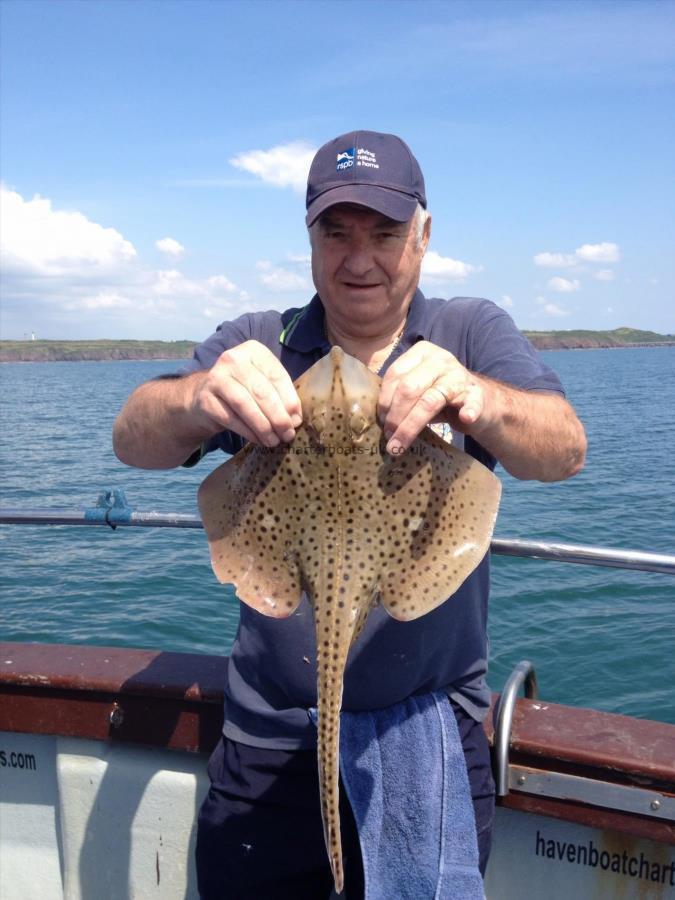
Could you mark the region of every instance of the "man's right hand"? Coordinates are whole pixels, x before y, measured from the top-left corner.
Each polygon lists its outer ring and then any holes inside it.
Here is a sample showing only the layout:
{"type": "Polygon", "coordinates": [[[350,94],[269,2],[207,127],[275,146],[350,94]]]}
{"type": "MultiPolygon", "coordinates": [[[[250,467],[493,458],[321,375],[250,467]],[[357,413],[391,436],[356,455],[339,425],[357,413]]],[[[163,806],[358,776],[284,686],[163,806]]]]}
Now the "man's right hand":
{"type": "Polygon", "coordinates": [[[290,377],[279,361],[269,349],[257,341],[250,340],[222,353],[213,367],[193,382],[194,390],[192,405],[196,425],[201,425],[212,434],[226,429],[234,431],[250,441],[270,447],[276,446],[281,442],[290,442],[295,436],[295,429],[301,424],[302,414],[300,402],[290,377]]]}
{"type": "Polygon", "coordinates": [[[113,429],[113,446],[118,459],[129,465],[151,469],[176,467],[184,463],[203,442],[220,431],[232,430],[248,440],[270,447],[292,440],[302,420],[301,404],[289,375],[271,351],[259,342],[251,340],[223,352],[211,369],[182,377],[149,381],[134,391],[118,416],[113,429]]]}

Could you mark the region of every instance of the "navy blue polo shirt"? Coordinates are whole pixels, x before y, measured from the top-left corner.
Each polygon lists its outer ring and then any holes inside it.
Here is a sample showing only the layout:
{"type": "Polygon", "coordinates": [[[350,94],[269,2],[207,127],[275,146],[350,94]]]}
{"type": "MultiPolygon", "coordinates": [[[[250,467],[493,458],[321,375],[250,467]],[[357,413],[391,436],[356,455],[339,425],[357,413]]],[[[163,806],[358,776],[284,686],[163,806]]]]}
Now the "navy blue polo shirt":
{"type": "MultiPolygon", "coordinates": [[[[362,634],[349,653],[344,680],[343,708],[353,711],[386,707],[414,694],[443,690],[480,722],[489,708],[489,691],[486,683],[489,554],[452,597],[432,612],[411,622],[397,622],[380,605],[371,612],[362,634]]],[[[240,623],[229,660],[226,683],[224,734],[249,745],[287,750],[315,746],[316,733],[306,711],[316,704],[315,632],[311,606],[305,597],[288,619],[271,619],[240,603],[240,623]]],[[[401,340],[380,371],[381,376],[392,362],[419,340],[427,340],[447,349],[468,369],[526,390],[564,393],[557,375],[547,367],[504,310],[487,300],[470,298],[428,299],[418,290],[413,298],[401,340]]],[[[321,300],[317,295],[302,309],[250,313],[218,327],[217,332],[196,348],[193,360],[181,371],[192,372],[211,367],[222,352],[252,338],[264,344],[280,359],[293,381],[329,351],[321,300]]],[[[244,446],[244,438],[225,431],[208,441],[205,452],[219,448],[233,454],[244,446]]],[[[463,449],[493,470],[496,460],[471,438],[465,438],[463,449]]],[[[454,442],[462,446],[462,435],[454,435],[454,442]]]]}

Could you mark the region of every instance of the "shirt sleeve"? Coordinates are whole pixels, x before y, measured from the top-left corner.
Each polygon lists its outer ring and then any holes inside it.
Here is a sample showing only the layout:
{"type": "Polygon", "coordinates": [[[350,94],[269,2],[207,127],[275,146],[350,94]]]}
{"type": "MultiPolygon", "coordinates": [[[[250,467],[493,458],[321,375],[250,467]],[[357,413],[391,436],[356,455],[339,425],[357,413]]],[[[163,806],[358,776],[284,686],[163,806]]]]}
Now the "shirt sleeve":
{"type": "Polygon", "coordinates": [[[528,339],[520,332],[508,313],[490,301],[484,300],[477,305],[475,314],[469,322],[467,333],[467,368],[476,373],[487,376],[524,390],[555,392],[565,396],[564,389],[556,373],[543,362],[539,354],[528,339]]]}
{"type": "MultiPolygon", "coordinates": [[[[528,339],[519,331],[512,319],[504,310],[489,300],[469,298],[455,298],[446,305],[438,333],[441,345],[452,351],[455,347],[457,358],[471,371],[494,379],[523,390],[550,392],[564,396],[564,389],[556,373],[543,362],[539,354],[528,339]]],[[[464,450],[493,471],[497,460],[472,437],[467,435],[464,440],[464,450]]]]}
{"type": "Polygon", "coordinates": [[[194,348],[192,359],[186,362],[179,370],[179,374],[190,374],[210,368],[222,353],[252,338],[252,318],[250,314],[246,314],[233,321],[222,323],[210,337],[194,348]]]}

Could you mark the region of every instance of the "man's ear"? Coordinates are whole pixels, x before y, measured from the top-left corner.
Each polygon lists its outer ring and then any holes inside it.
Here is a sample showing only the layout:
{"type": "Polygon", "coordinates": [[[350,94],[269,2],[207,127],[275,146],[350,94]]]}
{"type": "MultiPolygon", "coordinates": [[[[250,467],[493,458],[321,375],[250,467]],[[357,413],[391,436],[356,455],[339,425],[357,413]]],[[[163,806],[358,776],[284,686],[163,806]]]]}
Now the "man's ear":
{"type": "Polygon", "coordinates": [[[422,255],[426,253],[430,239],[432,219],[431,215],[428,215],[425,222],[423,232],[421,243],[422,255]]]}

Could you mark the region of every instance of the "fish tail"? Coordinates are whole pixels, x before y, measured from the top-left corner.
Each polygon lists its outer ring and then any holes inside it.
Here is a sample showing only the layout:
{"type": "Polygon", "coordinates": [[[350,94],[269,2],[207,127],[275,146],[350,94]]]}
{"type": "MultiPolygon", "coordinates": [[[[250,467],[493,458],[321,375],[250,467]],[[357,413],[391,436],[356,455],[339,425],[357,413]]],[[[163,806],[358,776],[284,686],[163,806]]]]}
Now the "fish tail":
{"type": "Polygon", "coordinates": [[[317,702],[318,720],[318,762],[321,805],[325,842],[337,893],[341,893],[344,885],[344,878],[339,811],[339,747],[340,711],[342,696],[342,667],[339,672],[331,668],[334,659],[324,669],[325,661],[320,654],[319,661],[320,673],[317,702]]]}

